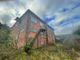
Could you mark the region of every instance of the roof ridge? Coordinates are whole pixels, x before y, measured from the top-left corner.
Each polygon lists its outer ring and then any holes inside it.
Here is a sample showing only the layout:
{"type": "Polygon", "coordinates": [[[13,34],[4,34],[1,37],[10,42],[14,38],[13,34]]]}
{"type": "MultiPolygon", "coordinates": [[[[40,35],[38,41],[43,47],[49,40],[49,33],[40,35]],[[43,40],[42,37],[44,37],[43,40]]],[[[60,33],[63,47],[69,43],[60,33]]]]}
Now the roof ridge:
{"type": "Polygon", "coordinates": [[[29,9],[19,18],[19,19],[23,17],[25,14],[30,13],[36,16],[39,20],[40,21],[44,24],[46,24],[50,29],[55,30],[44,21],[42,20],[44,19],[42,19],[29,9]]]}

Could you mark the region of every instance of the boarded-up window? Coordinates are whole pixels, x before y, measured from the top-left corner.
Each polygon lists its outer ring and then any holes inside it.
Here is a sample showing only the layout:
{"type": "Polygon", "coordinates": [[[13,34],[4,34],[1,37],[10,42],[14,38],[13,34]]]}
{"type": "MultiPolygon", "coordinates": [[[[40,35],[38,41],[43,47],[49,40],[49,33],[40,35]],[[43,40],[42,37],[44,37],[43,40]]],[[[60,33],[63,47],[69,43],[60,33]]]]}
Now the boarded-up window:
{"type": "Polygon", "coordinates": [[[29,34],[29,38],[34,38],[36,34],[35,32],[30,32],[29,34]]]}

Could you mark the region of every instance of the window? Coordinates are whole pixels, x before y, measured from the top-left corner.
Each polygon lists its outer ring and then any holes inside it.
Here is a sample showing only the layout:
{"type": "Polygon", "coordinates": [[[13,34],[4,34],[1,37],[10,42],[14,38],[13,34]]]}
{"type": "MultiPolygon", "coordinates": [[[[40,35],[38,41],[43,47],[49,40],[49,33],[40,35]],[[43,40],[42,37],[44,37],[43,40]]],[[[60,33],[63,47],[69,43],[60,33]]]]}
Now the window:
{"type": "Polygon", "coordinates": [[[33,23],[37,23],[37,19],[33,16],[30,16],[30,18],[32,22],[33,23]]]}

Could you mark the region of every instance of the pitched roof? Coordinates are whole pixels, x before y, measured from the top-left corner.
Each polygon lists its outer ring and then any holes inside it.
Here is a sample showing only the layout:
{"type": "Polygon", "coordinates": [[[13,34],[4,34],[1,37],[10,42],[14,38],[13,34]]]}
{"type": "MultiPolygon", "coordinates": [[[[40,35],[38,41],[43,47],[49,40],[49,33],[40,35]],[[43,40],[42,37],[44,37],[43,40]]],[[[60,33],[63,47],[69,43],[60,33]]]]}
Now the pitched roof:
{"type": "Polygon", "coordinates": [[[50,29],[55,30],[44,21],[40,18],[34,13],[29,9],[19,18],[18,19],[20,20],[17,20],[17,17],[16,20],[18,22],[20,22],[22,17],[26,14],[32,13],[30,14],[34,15],[37,19],[38,17],[38,20],[42,22],[42,23],[47,25],[50,29]]]}

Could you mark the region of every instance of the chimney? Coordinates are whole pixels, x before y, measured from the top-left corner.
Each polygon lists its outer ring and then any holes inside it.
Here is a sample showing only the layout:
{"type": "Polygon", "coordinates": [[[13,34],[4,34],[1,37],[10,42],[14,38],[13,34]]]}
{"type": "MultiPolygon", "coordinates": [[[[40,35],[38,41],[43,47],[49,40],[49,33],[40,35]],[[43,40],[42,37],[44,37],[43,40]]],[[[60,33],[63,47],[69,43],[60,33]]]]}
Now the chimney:
{"type": "Polygon", "coordinates": [[[18,21],[20,23],[21,22],[19,17],[16,17],[15,21],[16,20],[17,23],[18,21]]]}

